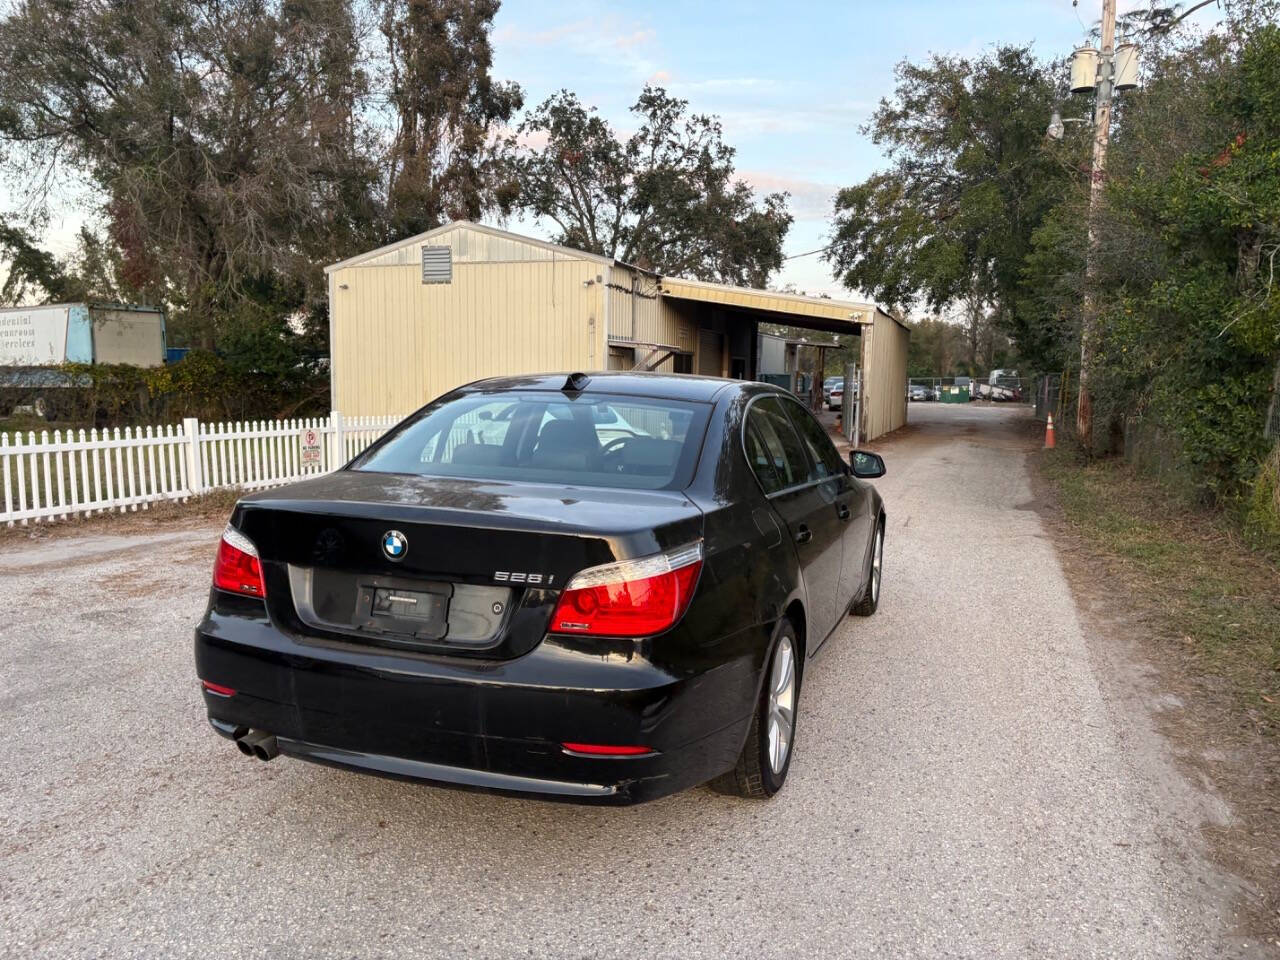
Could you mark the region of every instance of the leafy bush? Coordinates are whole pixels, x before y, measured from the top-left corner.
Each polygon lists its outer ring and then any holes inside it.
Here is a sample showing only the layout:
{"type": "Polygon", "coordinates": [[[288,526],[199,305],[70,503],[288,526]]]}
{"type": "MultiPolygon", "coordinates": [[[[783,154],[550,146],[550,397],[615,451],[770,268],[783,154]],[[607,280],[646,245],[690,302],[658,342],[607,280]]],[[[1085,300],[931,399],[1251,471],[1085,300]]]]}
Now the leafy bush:
{"type": "MultiPolygon", "coordinates": [[[[1158,69],[1151,86],[1133,106],[1138,131],[1151,127],[1148,144],[1125,144],[1123,129],[1115,175],[1108,188],[1102,232],[1106,235],[1096,294],[1103,305],[1095,387],[1096,425],[1139,416],[1152,422],[1168,438],[1177,467],[1199,500],[1232,508],[1243,507],[1270,447],[1262,431],[1280,342],[1280,285],[1275,283],[1274,268],[1280,246],[1280,54],[1280,28],[1270,25],[1256,28],[1229,57],[1212,44],[1184,55],[1213,70],[1158,69]],[[1201,75],[1207,125],[1182,153],[1167,161],[1155,157],[1155,126],[1179,121],[1165,101],[1161,83],[1179,83],[1185,75],[1201,75]],[[1154,104],[1161,108],[1157,118],[1140,115],[1154,104]]],[[[1095,449],[1108,447],[1107,437],[1093,437],[1095,449]]]]}
{"type": "Polygon", "coordinates": [[[211,351],[193,350],[175,364],[152,368],[123,365],[96,365],[68,364],[58,368],[33,368],[12,375],[25,385],[0,388],[0,407],[7,409],[35,402],[38,398],[51,409],[58,420],[93,424],[100,427],[137,423],[172,422],[189,416],[211,421],[261,419],[323,414],[329,410],[328,376],[318,363],[297,362],[285,372],[260,370],[244,362],[237,364],[211,351]]]}

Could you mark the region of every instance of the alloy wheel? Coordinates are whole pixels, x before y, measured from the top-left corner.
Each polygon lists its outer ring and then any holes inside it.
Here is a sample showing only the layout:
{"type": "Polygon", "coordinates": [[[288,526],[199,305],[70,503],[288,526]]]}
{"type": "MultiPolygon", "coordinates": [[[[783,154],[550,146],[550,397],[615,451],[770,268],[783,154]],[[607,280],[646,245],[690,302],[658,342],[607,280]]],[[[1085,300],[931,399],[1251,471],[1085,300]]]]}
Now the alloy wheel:
{"type": "Polygon", "coordinates": [[[768,723],[767,728],[768,756],[771,769],[776,774],[780,773],[785,767],[793,738],[795,713],[796,687],[795,681],[796,677],[794,647],[791,638],[784,635],[780,640],[774,659],[770,680],[768,703],[768,723]]]}
{"type": "Polygon", "coordinates": [[[872,581],[871,586],[873,602],[878,603],[881,581],[883,554],[883,531],[878,528],[876,534],[873,550],[872,565],[872,581]]]}

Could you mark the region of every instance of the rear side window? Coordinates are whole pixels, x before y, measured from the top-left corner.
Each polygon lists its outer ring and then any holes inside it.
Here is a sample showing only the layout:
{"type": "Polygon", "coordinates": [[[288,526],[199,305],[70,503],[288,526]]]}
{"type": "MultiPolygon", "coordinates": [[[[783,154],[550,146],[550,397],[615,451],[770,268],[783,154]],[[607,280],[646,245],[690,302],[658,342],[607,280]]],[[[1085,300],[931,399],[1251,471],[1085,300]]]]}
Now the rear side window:
{"type": "Polygon", "coordinates": [[[803,443],[777,399],[768,397],[753,402],[748,411],[748,440],[754,432],[758,438],[758,453],[753,455],[748,445],[748,456],[753,457],[762,451],[764,460],[772,468],[776,478],[771,485],[759,469],[756,474],[767,493],[806,482],[809,478],[810,466],[803,443]]]}
{"type": "Polygon", "coordinates": [[[688,484],[696,464],[708,416],[708,405],[682,401],[586,394],[572,397],[560,392],[528,391],[465,395],[436,402],[402,424],[353,463],[352,469],[379,472],[534,482],[581,486],[650,489],[679,489],[688,484]]]}
{"type": "Polygon", "coordinates": [[[745,448],[748,462],[759,481],[766,494],[772,493],[782,488],[783,484],[774,465],[773,455],[762,439],[760,430],[749,418],[744,435],[745,448]]]}
{"type": "Polygon", "coordinates": [[[796,401],[787,400],[782,403],[801,436],[810,454],[812,465],[809,479],[816,480],[837,476],[844,473],[844,466],[828,434],[809,411],[796,401]]]}

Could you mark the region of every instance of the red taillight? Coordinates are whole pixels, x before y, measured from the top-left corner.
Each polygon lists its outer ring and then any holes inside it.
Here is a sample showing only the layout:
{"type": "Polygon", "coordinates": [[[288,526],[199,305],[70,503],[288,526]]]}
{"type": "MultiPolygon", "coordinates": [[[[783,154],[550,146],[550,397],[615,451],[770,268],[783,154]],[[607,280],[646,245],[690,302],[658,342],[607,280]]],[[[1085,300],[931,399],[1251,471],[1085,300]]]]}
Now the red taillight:
{"type": "Polygon", "coordinates": [[[702,543],[698,543],[651,557],[614,563],[582,571],[571,580],[563,591],[551,620],[551,632],[623,637],[645,636],[662,632],[677,622],[688,607],[702,564],[702,543]]]}
{"type": "Polygon", "coordinates": [[[232,593],[265,598],[266,590],[257,548],[251,541],[236,529],[228,525],[224,531],[220,542],[214,570],[214,585],[218,588],[232,593]]]}
{"type": "Polygon", "coordinates": [[[201,680],[201,684],[204,690],[221,697],[230,697],[236,695],[236,690],[232,688],[210,682],[205,680],[201,680]]]}
{"type": "Polygon", "coordinates": [[[583,744],[579,743],[561,743],[562,748],[569,753],[593,756],[610,757],[628,757],[649,755],[657,752],[647,746],[583,744]]]}

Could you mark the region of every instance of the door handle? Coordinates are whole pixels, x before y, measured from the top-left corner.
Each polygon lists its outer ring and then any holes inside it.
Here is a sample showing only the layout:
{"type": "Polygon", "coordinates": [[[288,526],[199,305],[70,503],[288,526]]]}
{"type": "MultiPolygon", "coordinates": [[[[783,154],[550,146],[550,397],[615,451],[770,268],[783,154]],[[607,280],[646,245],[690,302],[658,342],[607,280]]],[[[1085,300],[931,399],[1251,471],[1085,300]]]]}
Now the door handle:
{"type": "Polygon", "coordinates": [[[836,503],[836,512],[839,519],[844,520],[848,520],[852,516],[848,505],[844,503],[836,503]]]}
{"type": "Polygon", "coordinates": [[[812,533],[806,525],[800,524],[795,534],[795,542],[802,544],[809,542],[812,538],[812,533]]]}

